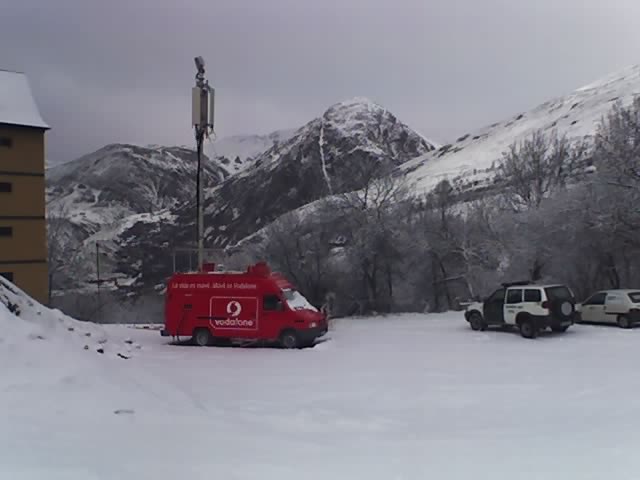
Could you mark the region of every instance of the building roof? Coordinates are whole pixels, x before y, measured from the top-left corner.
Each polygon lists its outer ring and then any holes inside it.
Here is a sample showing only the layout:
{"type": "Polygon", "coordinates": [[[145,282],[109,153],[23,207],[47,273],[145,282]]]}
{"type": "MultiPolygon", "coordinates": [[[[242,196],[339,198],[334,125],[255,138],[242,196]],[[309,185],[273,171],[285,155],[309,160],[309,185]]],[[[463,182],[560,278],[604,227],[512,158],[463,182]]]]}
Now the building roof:
{"type": "Polygon", "coordinates": [[[47,129],[51,128],[44,121],[41,116],[32,93],[27,77],[24,73],[2,70],[0,70],[0,124],[5,124],[47,129]]]}

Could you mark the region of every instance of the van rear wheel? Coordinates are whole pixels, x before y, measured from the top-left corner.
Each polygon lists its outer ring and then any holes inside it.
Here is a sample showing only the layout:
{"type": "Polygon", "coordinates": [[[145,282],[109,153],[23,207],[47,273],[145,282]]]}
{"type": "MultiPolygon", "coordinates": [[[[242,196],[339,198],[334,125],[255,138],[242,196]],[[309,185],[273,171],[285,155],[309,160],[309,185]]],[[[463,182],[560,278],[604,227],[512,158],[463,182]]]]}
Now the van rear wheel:
{"type": "Polygon", "coordinates": [[[290,349],[299,348],[299,341],[298,337],[295,332],[290,330],[291,331],[286,331],[281,334],[280,339],[280,343],[283,348],[290,349]]]}
{"type": "Polygon", "coordinates": [[[192,338],[194,345],[202,347],[206,346],[211,345],[212,337],[208,329],[204,328],[198,328],[194,333],[192,338]]]}

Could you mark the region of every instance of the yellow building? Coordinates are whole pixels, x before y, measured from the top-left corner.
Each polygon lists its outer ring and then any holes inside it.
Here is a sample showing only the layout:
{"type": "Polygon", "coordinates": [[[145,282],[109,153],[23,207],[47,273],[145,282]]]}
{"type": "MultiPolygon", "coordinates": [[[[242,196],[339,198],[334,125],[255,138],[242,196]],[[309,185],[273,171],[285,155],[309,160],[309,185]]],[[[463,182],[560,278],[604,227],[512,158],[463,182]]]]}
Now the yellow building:
{"type": "Polygon", "coordinates": [[[0,70],[0,275],[10,280],[38,301],[47,304],[48,297],[47,241],[45,213],[45,133],[49,128],[41,117],[26,76],[22,73],[0,70]]]}

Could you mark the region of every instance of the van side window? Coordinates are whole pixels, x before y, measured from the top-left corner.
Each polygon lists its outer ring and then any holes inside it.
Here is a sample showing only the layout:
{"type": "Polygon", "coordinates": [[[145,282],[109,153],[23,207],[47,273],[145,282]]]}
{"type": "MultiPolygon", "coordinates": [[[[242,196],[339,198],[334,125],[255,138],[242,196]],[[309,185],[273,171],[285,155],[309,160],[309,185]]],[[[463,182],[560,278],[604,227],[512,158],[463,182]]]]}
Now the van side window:
{"type": "Polygon", "coordinates": [[[268,311],[278,311],[282,310],[282,303],[280,299],[277,295],[265,295],[263,298],[263,310],[268,311]]]}

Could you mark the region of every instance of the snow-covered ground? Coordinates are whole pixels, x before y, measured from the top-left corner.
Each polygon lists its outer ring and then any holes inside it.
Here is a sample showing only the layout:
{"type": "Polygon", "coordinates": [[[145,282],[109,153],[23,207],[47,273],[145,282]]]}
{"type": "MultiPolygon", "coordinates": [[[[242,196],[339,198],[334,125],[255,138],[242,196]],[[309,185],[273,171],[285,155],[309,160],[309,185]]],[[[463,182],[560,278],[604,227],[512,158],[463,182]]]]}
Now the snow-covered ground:
{"type": "MultiPolygon", "coordinates": [[[[115,325],[100,329],[112,343],[128,338],[142,346],[129,361],[79,348],[64,329],[40,339],[30,334],[40,329],[41,318],[19,319],[0,304],[0,364],[0,478],[85,480],[130,479],[385,479],[636,479],[640,474],[640,458],[635,451],[640,442],[640,380],[635,369],[640,357],[640,331],[594,326],[574,326],[564,335],[545,335],[534,341],[524,340],[516,333],[471,331],[459,313],[336,320],[326,341],[306,350],[203,348],[170,345],[155,331],[115,325]]],[[[46,309],[37,317],[56,315],[46,309]]]]}

